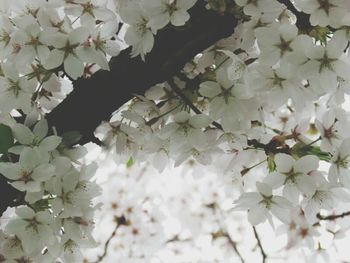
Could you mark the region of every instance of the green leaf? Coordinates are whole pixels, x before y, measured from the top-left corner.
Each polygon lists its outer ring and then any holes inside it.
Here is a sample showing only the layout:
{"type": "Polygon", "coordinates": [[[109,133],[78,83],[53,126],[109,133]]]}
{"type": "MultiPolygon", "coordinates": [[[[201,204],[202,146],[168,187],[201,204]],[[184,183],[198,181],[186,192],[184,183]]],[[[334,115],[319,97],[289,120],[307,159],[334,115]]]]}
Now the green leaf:
{"type": "Polygon", "coordinates": [[[272,172],[276,170],[276,165],[274,161],[274,154],[269,154],[267,159],[268,163],[268,166],[269,172],[272,172]]]}
{"type": "Polygon", "coordinates": [[[3,124],[0,124],[0,153],[4,154],[7,153],[8,149],[13,146],[14,142],[14,138],[12,133],[11,128],[3,124]]]}
{"type": "Polygon", "coordinates": [[[134,161],[132,157],[130,157],[126,164],[127,168],[130,168],[134,163],[134,161]]]}
{"type": "Polygon", "coordinates": [[[31,205],[32,209],[36,212],[44,211],[48,209],[50,207],[49,200],[47,199],[42,199],[35,202],[35,203],[31,205]]]}

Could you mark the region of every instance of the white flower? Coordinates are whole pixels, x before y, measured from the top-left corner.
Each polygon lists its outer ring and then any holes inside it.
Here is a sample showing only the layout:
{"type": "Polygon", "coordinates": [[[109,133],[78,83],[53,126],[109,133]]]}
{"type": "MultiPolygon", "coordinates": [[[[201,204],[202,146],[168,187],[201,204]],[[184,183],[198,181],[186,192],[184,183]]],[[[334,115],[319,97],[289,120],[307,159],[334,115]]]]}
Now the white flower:
{"type": "Polygon", "coordinates": [[[6,231],[19,237],[22,242],[22,245],[25,252],[29,254],[39,249],[41,250],[46,244],[52,244],[54,241],[53,229],[49,226],[52,222],[52,217],[48,211],[44,211],[35,213],[35,211],[28,207],[20,207],[16,209],[16,213],[19,218],[13,219],[8,223],[6,227],[6,231]]]}
{"type": "Polygon", "coordinates": [[[39,192],[41,189],[41,183],[51,178],[55,174],[54,166],[48,164],[48,160],[47,155],[42,153],[38,148],[25,148],[21,154],[20,158],[18,163],[0,163],[0,170],[3,175],[14,182],[10,183],[17,189],[21,191],[35,192],[39,192]]]}
{"type": "Polygon", "coordinates": [[[148,24],[153,30],[158,30],[166,26],[169,22],[175,26],[182,26],[188,21],[190,17],[187,11],[189,9],[195,4],[197,0],[175,0],[177,1],[171,0],[143,0],[142,4],[146,11],[150,16],[151,18],[148,24]]]}
{"type": "Polygon", "coordinates": [[[299,203],[299,197],[300,193],[308,194],[314,191],[315,185],[312,179],[308,174],[312,171],[317,170],[319,161],[316,156],[308,155],[301,158],[295,161],[291,156],[283,153],[280,153],[275,155],[274,161],[276,165],[276,169],[277,171],[270,174],[264,180],[274,187],[279,187],[283,185],[283,196],[295,205],[299,203]]]}
{"type": "Polygon", "coordinates": [[[275,18],[282,12],[282,6],[278,3],[276,1],[268,0],[236,0],[237,5],[242,6],[244,6],[244,10],[243,8],[244,13],[250,16],[255,17],[262,15],[260,14],[264,14],[268,17],[275,18]]]}
{"type": "Polygon", "coordinates": [[[289,201],[283,197],[272,195],[272,189],[268,184],[257,182],[256,186],[259,192],[249,192],[243,193],[237,201],[235,201],[236,206],[233,210],[242,210],[249,209],[248,214],[248,220],[252,225],[256,225],[263,222],[267,219],[272,223],[270,212],[279,219],[284,222],[288,222],[288,210],[292,207],[289,201]]]}
{"type": "Polygon", "coordinates": [[[113,22],[108,22],[99,27],[96,28],[96,30],[92,31],[91,36],[91,40],[93,45],[96,50],[102,52],[104,55],[107,54],[111,56],[117,56],[120,52],[121,47],[120,46],[116,40],[111,40],[111,39],[116,33],[118,29],[115,25],[115,23],[113,22]]]}
{"type": "Polygon", "coordinates": [[[1,252],[5,257],[9,259],[13,259],[18,258],[24,256],[24,253],[22,245],[22,241],[16,236],[12,236],[10,237],[5,237],[5,241],[2,244],[1,248],[1,252]]]}
{"type": "Polygon", "coordinates": [[[93,176],[96,169],[95,165],[88,166],[82,169],[80,173],[72,166],[70,160],[63,157],[61,157],[54,160],[53,162],[56,167],[56,172],[58,175],[45,185],[46,189],[57,197],[52,202],[52,208],[53,212],[62,218],[75,217],[73,216],[81,217],[85,214],[83,213],[91,209],[90,200],[99,193],[99,189],[97,185],[88,181],[93,176]]]}
{"type": "Polygon", "coordinates": [[[350,168],[349,170],[350,164],[350,139],[345,139],[336,150],[333,154],[331,161],[331,165],[329,169],[329,177],[328,177],[331,182],[335,183],[339,180],[342,183],[348,186],[350,186],[350,168]]]}
{"type": "Polygon", "coordinates": [[[41,151],[45,152],[50,152],[56,149],[63,139],[55,135],[47,136],[48,130],[48,122],[44,119],[36,123],[32,131],[26,126],[22,124],[18,123],[14,124],[11,128],[14,136],[17,141],[22,145],[18,146],[15,146],[10,149],[11,152],[18,154],[20,154],[25,147],[25,146],[34,147],[38,147],[41,151]]]}
{"type": "Polygon", "coordinates": [[[260,64],[255,64],[251,69],[252,72],[248,81],[251,86],[261,95],[264,107],[268,110],[274,110],[286,103],[288,99],[292,99],[293,102],[298,109],[302,109],[309,100],[311,96],[309,94],[302,84],[301,79],[296,74],[296,69],[293,65],[289,64],[282,60],[279,67],[275,68],[260,64]]]}
{"type": "Polygon", "coordinates": [[[174,121],[166,125],[160,132],[160,137],[165,139],[170,137],[171,141],[171,146],[175,147],[176,149],[182,146],[183,144],[188,143],[191,145],[200,145],[205,143],[205,136],[201,129],[207,127],[211,122],[210,118],[203,114],[199,114],[192,116],[188,113],[183,111],[178,113],[174,117],[174,121]],[[184,137],[186,138],[184,141],[184,137]]]}
{"type": "Polygon", "coordinates": [[[42,63],[48,56],[50,52],[48,47],[45,42],[45,35],[48,34],[44,32],[37,23],[31,23],[30,25],[26,24],[24,28],[19,31],[15,34],[14,39],[21,47],[17,55],[16,54],[16,59],[15,63],[20,67],[22,67],[32,63],[36,57],[42,63]]]}
{"type": "Polygon", "coordinates": [[[214,131],[209,130],[204,133],[205,138],[205,142],[198,143],[193,143],[191,140],[187,143],[182,145],[182,147],[178,150],[181,154],[178,155],[175,160],[175,166],[178,166],[191,156],[199,163],[203,165],[210,165],[212,162],[212,156],[216,153],[220,153],[221,151],[216,145],[217,133],[214,131]]]}
{"type": "Polygon", "coordinates": [[[334,37],[328,42],[326,47],[320,46],[318,45],[306,46],[304,50],[305,54],[308,59],[305,63],[299,66],[298,71],[300,76],[306,79],[313,80],[317,82],[320,90],[316,92],[321,94],[328,91],[335,90],[338,84],[337,77],[340,77],[344,79],[349,79],[350,71],[350,66],[348,62],[344,59],[344,50],[348,42],[343,39],[334,37]]]}
{"type": "Polygon", "coordinates": [[[35,79],[28,80],[25,76],[19,76],[19,72],[15,68],[13,64],[9,62],[1,64],[1,68],[5,76],[0,76],[0,110],[3,112],[9,112],[13,109],[21,109],[26,113],[30,112],[32,107],[32,103],[31,99],[34,92],[36,88],[38,83],[35,79]]]}
{"type": "Polygon", "coordinates": [[[294,0],[296,7],[306,13],[311,14],[310,18],[310,22],[313,26],[318,25],[324,27],[329,25],[333,27],[337,28],[342,25],[341,21],[346,14],[346,10],[344,7],[346,1],[340,0],[307,0],[309,1],[301,0],[294,0]]]}
{"type": "Polygon", "coordinates": [[[152,29],[148,25],[150,18],[141,8],[139,3],[134,1],[129,4],[125,7],[120,9],[120,15],[123,21],[129,25],[126,31],[124,38],[127,44],[132,46],[132,56],[140,55],[144,60],[144,55],[148,53],[152,50],[154,43],[154,38],[153,34],[152,29]]]}
{"type": "Polygon", "coordinates": [[[316,187],[314,191],[306,194],[306,198],[304,199],[302,203],[305,216],[308,222],[311,224],[315,223],[317,220],[317,215],[320,211],[320,209],[324,209],[331,210],[336,206],[337,202],[342,201],[348,202],[350,200],[350,196],[349,192],[339,185],[330,183],[324,179],[323,175],[319,174],[315,174],[313,177],[315,184],[316,182],[316,187]]]}
{"type": "Polygon", "coordinates": [[[240,122],[245,122],[247,119],[245,115],[247,112],[244,106],[245,100],[251,97],[252,95],[246,85],[241,83],[232,81],[228,78],[227,71],[223,68],[219,68],[216,73],[216,82],[212,81],[206,81],[200,84],[199,93],[203,96],[209,98],[210,101],[209,116],[214,119],[221,119],[222,124],[225,130],[229,131],[238,130],[241,128],[240,122]]]}
{"type": "Polygon", "coordinates": [[[293,50],[294,43],[296,38],[298,34],[298,29],[295,25],[287,24],[283,24],[277,23],[269,27],[261,27],[256,29],[255,33],[261,52],[258,59],[262,63],[270,66],[274,65],[281,59],[285,58],[286,55],[290,54],[293,50]]]}
{"type": "Polygon", "coordinates": [[[315,124],[317,129],[320,133],[320,135],[322,139],[320,147],[321,150],[331,152],[335,146],[339,145],[339,140],[341,137],[337,129],[336,117],[333,111],[328,111],[323,115],[322,122],[317,119],[315,120],[315,124]]]}
{"type": "MultiPolygon", "coordinates": [[[[79,27],[70,32],[68,35],[61,33],[57,32],[52,34],[47,40],[54,48],[50,53],[44,63],[44,67],[49,70],[54,69],[58,67],[63,63],[64,69],[67,74],[74,79],[76,79],[83,75],[84,70],[84,66],[83,62],[89,62],[95,60],[93,54],[89,54],[90,49],[85,49],[84,43],[87,41],[90,33],[86,27],[79,27]],[[88,59],[90,61],[85,61],[88,59]]],[[[104,65],[99,65],[103,68],[104,68],[104,65]]]]}
{"type": "Polygon", "coordinates": [[[112,10],[108,9],[104,6],[100,0],[85,0],[83,1],[76,1],[70,4],[69,3],[65,6],[65,10],[66,14],[76,16],[74,17],[79,17],[80,21],[82,25],[91,28],[95,27],[96,23],[96,20],[105,21],[114,20],[116,17],[112,10]]]}
{"type": "Polygon", "coordinates": [[[13,48],[12,44],[13,42],[12,36],[14,35],[15,30],[14,25],[13,25],[8,17],[4,15],[0,15],[0,29],[1,27],[0,36],[0,57],[2,61],[5,58],[12,52],[13,48]]]}

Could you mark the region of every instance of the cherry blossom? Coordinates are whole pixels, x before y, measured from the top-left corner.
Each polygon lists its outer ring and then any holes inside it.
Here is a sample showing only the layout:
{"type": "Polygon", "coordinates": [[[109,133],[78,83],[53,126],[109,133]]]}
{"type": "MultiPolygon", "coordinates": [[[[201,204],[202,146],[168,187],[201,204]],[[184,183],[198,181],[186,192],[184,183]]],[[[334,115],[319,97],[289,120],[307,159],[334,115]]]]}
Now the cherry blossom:
{"type": "Polygon", "coordinates": [[[315,185],[312,179],[308,174],[312,171],[317,170],[318,166],[318,158],[314,156],[305,156],[295,161],[291,156],[281,153],[274,156],[274,160],[276,167],[276,172],[271,173],[266,179],[269,183],[275,187],[279,187],[283,185],[283,196],[289,200],[294,205],[299,203],[299,197],[300,193],[309,193],[315,190],[315,185]]]}
{"type": "Polygon", "coordinates": [[[268,184],[257,182],[257,188],[259,192],[251,192],[243,193],[240,198],[236,201],[236,205],[235,209],[249,209],[248,215],[248,219],[252,225],[256,225],[263,222],[267,219],[271,222],[273,221],[269,212],[270,212],[281,220],[284,221],[288,221],[287,217],[285,213],[291,206],[290,202],[286,199],[282,197],[273,195],[271,187],[268,184]]]}
{"type": "MultiPolygon", "coordinates": [[[[20,192],[11,201],[15,209],[8,207],[0,220],[0,262],[87,262],[110,261],[181,262],[226,262],[251,261],[249,253],[256,255],[260,249],[262,261],[275,257],[321,261],[337,261],[341,250],[335,251],[341,236],[346,236],[349,201],[349,130],[350,116],[347,108],[350,93],[349,30],[349,4],[344,0],[279,1],[275,0],[200,1],[192,0],[24,0],[0,1],[0,176],[6,187],[10,185],[20,192]],[[157,73],[166,75],[159,84],[154,80],[134,88],[115,79],[115,88],[131,100],[118,109],[119,98],[110,98],[116,105],[95,105],[93,99],[89,103],[90,108],[109,107],[116,112],[101,115],[102,125],[93,133],[79,134],[75,131],[61,132],[62,127],[52,126],[52,116],[72,98],[85,90],[80,84],[96,79],[102,81],[95,87],[87,86],[87,92],[101,91],[101,95],[111,86],[103,81],[117,73],[125,74],[125,83],[130,78],[147,78],[148,72],[124,71],[118,60],[147,64],[150,51],[156,55],[164,39],[171,32],[180,36],[189,32],[191,40],[169,57],[170,64],[183,56],[187,59],[176,66],[176,72],[168,73],[168,64],[156,65],[157,73]],[[231,27],[233,34],[215,43],[204,29],[200,36],[195,34],[197,26],[208,22],[200,19],[204,13],[231,27]],[[284,241],[275,246],[264,242],[268,235],[258,235],[271,225],[274,231],[283,235],[284,241]],[[80,145],[82,138],[96,143],[80,145]],[[174,166],[176,176],[171,176],[169,166],[174,166]],[[137,94],[128,94],[131,87],[137,94]]],[[[67,114],[61,122],[63,126],[72,122],[67,114]]],[[[77,106],[71,112],[73,116],[81,110],[77,106]]],[[[158,64],[152,53],[151,62],[158,64]]]]}

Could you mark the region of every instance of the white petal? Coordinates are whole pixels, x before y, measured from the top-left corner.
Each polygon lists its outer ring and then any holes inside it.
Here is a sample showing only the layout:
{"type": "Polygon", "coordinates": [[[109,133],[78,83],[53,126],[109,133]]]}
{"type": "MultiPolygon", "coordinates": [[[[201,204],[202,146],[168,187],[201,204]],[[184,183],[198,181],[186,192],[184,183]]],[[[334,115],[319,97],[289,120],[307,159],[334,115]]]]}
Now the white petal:
{"type": "Polygon", "coordinates": [[[74,79],[78,79],[77,78],[82,76],[84,72],[84,66],[82,62],[83,61],[81,61],[73,55],[69,55],[65,60],[64,63],[64,67],[65,71],[68,75],[74,79]]]}
{"type": "Polygon", "coordinates": [[[314,182],[311,177],[312,176],[306,175],[299,175],[296,179],[296,183],[298,188],[302,193],[310,195],[311,194],[315,192],[316,188],[316,186],[314,182]]]}
{"type": "Polygon", "coordinates": [[[288,214],[288,210],[284,209],[281,208],[273,204],[272,204],[270,209],[271,213],[281,221],[287,224],[289,224],[291,221],[291,217],[289,213],[288,214]]]}
{"type": "Polygon", "coordinates": [[[38,151],[35,149],[29,148],[25,148],[21,154],[20,157],[19,162],[22,167],[26,170],[28,171],[32,171],[40,162],[40,157],[38,151]]]}
{"type": "Polygon", "coordinates": [[[172,15],[170,21],[172,25],[177,26],[182,26],[189,20],[190,16],[188,12],[183,10],[176,10],[172,15]]]}
{"type": "Polygon", "coordinates": [[[299,200],[299,191],[295,184],[291,183],[287,183],[284,188],[283,191],[283,196],[294,205],[298,204],[299,200]]]}
{"type": "Polygon", "coordinates": [[[28,127],[22,124],[17,123],[12,127],[12,131],[15,138],[18,142],[24,145],[31,145],[34,139],[34,135],[28,127]]]}
{"type": "Polygon", "coordinates": [[[109,67],[108,62],[105,56],[101,53],[90,47],[88,48],[78,48],[77,47],[76,52],[78,56],[82,61],[90,63],[94,63],[98,64],[101,68],[105,70],[109,70],[109,67]]]}
{"type": "Polygon", "coordinates": [[[39,181],[45,181],[52,177],[55,173],[55,168],[53,165],[47,164],[42,164],[35,168],[31,176],[34,180],[39,181]]]}
{"type": "Polygon", "coordinates": [[[11,180],[16,180],[20,178],[21,169],[20,165],[12,163],[6,163],[0,162],[0,173],[7,178],[11,180]]]}
{"type": "Polygon", "coordinates": [[[50,136],[41,141],[39,148],[40,146],[40,148],[45,150],[49,152],[52,151],[57,148],[60,143],[62,142],[62,138],[57,136],[53,136],[55,135],[51,136],[50,136]]]}
{"type": "Polygon", "coordinates": [[[264,199],[262,197],[259,193],[255,192],[245,192],[247,193],[243,193],[239,198],[239,199],[234,202],[237,206],[233,209],[236,210],[240,210],[243,208],[244,210],[256,205],[257,204],[264,199]]]}
{"type": "Polygon", "coordinates": [[[206,127],[212,122],[208,116],[204,114],[198,114],[190,118],[189,122],[193,127],[197,128],[201,128],[206,127]]]}
{"type": "Polygon", "coordinates": [[[287,173],[291,171],[294,163],[294,159],[289,155],[283,153],[279,153],[275,155],[274,159],[276,166],[277,171],[281,172],[282,173],[287,173]]]}
{"type": "Polygon", "coordinates": [[[200,84],[200,86],[199,93],[203,96],[210,98],[212,98],[220,94],[221,93],[221,89],[219,84],[215,82],[209,81],[207,81],[200,84]]]}
{"type": "Polygon", "coordinates": [[[272,172],[274,173],[270,173],[265,177],[263,182],[268,184],[273,188],[280,188],[278,187],[282,186],[286,179],[286,176],[282,174],[277,172],[272,172]]]}
{"type": "Polygon", "coordinates": [[[81,27],[74,29],[69,35],[69,40],[71,44],[83,43],[88,38],[90,33],[88,29],[85,27],[81,27]]]}
{"type": "Polygon", "coordinates": [[[305,208],[304,209],[304,213],[306,218],[308,222],[308,223],[312,224],[316,222],[317,220],[316,214],[320,211],[320,206],[318,202],[316,202],[312,199],[310,199],[307,204],[305,208]]]}
{"type": "Polygon", "coordinates": [[[272,190],[271,186],[265,183],[257,182],[256,185],[257,188],[260,193],[265,196],[268,197],[272,195],[272,190]]]}
{"type": "Polygon", "coordinates": [[[306,174],[314,170],[317,170],[319,164],[319,160],[316,156],[312,155],[307,155],[297,160],[294,164],[294,171],[297,172],[305,173],[306,174]]]}
{"type": "Polygon", "coordinates": [[[35,215],[35,214],[34,210],[28,207],[20,207],[16,209],[16,214],[20,217],[24,219],[32,219],[35,215]]]}
{"type": "Polygon", "coordinates": [[[45,61],[43,66],[47,69],[49,70],[52,69],[59,67],[62,63],[64,58],[64,52],[60,50],[55,49],[51,51],[49,55],[45,61]]]}
{"type": "Polygon", "coordinates": [[[47,135],[48,131],[48,124],[46,120],[44,119],[42,119],[36,124],[33,130],[34,135],[35,135],[38,140],[41,140],[47,135]]]}
{"type": "Polygon", "coordinates": [[[253,207],[248,211],[248,219],[250,223],[254,226],[261,223],[265,221],[268,215],[268,211],[264,206],[260,205],[257,205],[253,207]]]}

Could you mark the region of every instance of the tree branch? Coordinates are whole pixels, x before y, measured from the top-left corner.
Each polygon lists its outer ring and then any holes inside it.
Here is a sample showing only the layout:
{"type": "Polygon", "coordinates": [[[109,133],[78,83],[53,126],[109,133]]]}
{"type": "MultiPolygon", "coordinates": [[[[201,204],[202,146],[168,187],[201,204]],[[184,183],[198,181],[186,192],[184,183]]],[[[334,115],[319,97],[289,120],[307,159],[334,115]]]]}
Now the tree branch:
{"type": "MultiPolygon", "coordinates": [[[[181,98],[183,102],[187,105],[197,114],[201,114],[202,112],[192,103],[190,99],[186,97],[186,96],[182,91],[174,82],[171,78],[169,81],[168,79],[168,83],[173,91],[181,98]]],[[[215,121],[212,122],[212,123],[217,129],[222,130],[223,130],[223,128],[220,124],[215,121]]]]}
{"type": "Polygon", "coordinates": [[[267,258],[267,255],[262,245],[261,240],[256,230],[255,226],[253,226],[254,235],[257,241],[257,244],[260,249],[262,257],[262,262],[265,263],[267,258]]]}
{"type": "Polygon", "coordinates": [[[151,53],[146,56],[146,62],[142,61],[139,57],[130,59],[130,48],[124,51],[118,56],[112,59],[110,63],[111,71],[98,71],[90,79],[79,79],[73,82],[74,90],[66,99],[47,116],[50,125],[55,126],[59,134],[70,131],[79,131],[83,136],[81,144],[92,140],[94,129],[104,120],[109,120],[112,113],[125,103],[132,98],[132,94],[142,94],[153,85],[167,81],[182,69],[187,62],[191,60],[194,56],[214,44],[219,40],[232,34],[236,24],[235,20],[231,14],[220,15],[212,11],[205,10],[205,2],[200,1],[190,10],[191,18],[188,24],[182,28],[168,27],[157,34],[154,47],[151,53]]]}
{"type": "Polygon", "coordinates": [[[242,263],[245,263],[245,261],[238,249],[237,246],[237,244],[226,231],[225,233],[224,231],[223,236],[227,238],[229,243],[232,247],[237,255],[240,259],[242,263]]]}
{"type": "Polygon", "coordinates": [[[109,237],[104,245],[104,249],[103,253],[99,256],[98,255],[98,259],[92,263],[97,263],[102,261],[106,256],[108,251],[109,245],[111,241],[115,236],[117,231],[121,225],[126,225],[127,223],[127,222],[124,216],[120,216],[122,217],[117,217],[115,218],[116,222],[116,225],[113,231],[109,237]]]}
{"type": "Polygon", "coordinates": [[[320,220],[328,220],[330,221],[335,220],[339,218],[343,218],[347,216],[350,216],[350,211],[346,212],[345,212],[341,214],[336,214],[325,216],[323,216],[319,214],[317,214],[317,218],[320,220]]]}
{"type": "MultiPolygon", "coordinates": [[[[99,71],[90,78],[86,79],[79,79],[73,82],[74,90],[70,95],[47,116],[50,127],[55,127],[59,135],[71,131],[77,131],[82,135],[81,144],[95,140],[94,131],[101,121],[109,120],[113,112],[132,98],[132,94],[142,94],[153,85],[164,82],[169,79],[181,70],[187,62],[191,60],[194,56],[214,44],[219,40],[229,36],[234,32],[236,21],[232,14],[218,14],[213,11],[206,10],[204,1],[200,1],[190,10],[191,18],[188,24],[180,29],[169,26],[158,33],[155,40],[155,45],[151,53],[146,56],[146,63],[139,58],[130,58],[131,47],[123,51],[120,55],[111,59],[110,64],[111,71],[99,71]]],[[[8,184],[6,179],[0,175],[0,189],[2,194],[0,204],[0,217],[9,206],[14,206],[18,191],[8,184]]]]}

